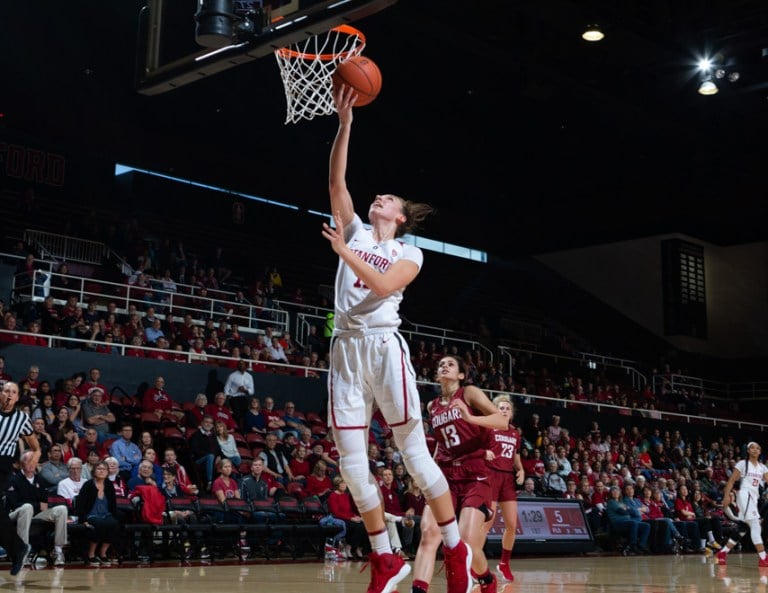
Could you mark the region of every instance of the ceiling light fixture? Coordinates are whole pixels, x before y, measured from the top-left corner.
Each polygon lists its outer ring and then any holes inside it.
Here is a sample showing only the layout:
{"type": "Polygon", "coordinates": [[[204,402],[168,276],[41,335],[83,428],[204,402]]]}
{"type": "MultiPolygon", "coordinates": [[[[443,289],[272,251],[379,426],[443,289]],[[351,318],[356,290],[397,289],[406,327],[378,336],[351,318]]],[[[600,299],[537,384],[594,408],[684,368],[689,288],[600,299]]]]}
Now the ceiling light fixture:
{"type": "Polygon", "coordinates": [[[717,94],[720,89],[718,84],[723,84],[718,81],[734,83],[740,79],[740,73],[732,68],[736,65],[733,60],[727,60],[722,53],[718,53],[713,56],[699,59],[697,65],[699,71],[701,72],[699,85],[697,91],[699,94],[707,96],[717,94]]]}
{"type": "Polygon", "coordinates": [[[717,94],[719,90],[717,86],[710,76],[705,76],[702,80],[698,88],[698,93],[702,95],[708,96],[717,94]]]}
{"type": "Polygon", "coordinates": [[[589,24],[585,30],[582,34],[582,38],[587,41],[592,42],[596,42],[600,41],[604,39],[605,35],[598,24],[589,24]]]}

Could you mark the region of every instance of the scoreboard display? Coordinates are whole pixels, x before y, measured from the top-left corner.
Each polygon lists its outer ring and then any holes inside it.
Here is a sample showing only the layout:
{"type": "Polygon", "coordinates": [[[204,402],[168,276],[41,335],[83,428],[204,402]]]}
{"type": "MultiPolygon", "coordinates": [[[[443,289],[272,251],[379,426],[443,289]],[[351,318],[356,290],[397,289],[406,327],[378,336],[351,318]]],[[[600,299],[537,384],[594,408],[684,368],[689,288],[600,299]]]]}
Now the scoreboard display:
{"type": "MultiPolygon", "coordinates": [[[[527,542],[535,544],[579,544],[591,549],[594,540],[579,500],[547,498],[518,498],[518,505],[515,549],[527,542]]],[[[499,508],[487,538],[490,544],[500,543],[505,525],[499,508]]]]}

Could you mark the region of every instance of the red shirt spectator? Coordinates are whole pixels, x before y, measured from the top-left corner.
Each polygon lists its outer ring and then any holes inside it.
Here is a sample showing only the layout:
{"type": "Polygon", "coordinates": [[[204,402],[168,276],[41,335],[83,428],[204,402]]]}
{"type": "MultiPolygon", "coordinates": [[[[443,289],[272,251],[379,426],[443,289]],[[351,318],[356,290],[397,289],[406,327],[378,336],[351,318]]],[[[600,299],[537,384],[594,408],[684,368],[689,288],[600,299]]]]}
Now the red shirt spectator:
{"type": "Polygon", "coordinates": [[[304,489],[304,496],[311,496],[315,495],[323,498],[329,495],[333,488],[331,480],[327,474],[327,466],[325,462],[321,460],[316,462],[309,476],[307,477],[304,489]]]}
{"type": "MultiPolygon", "coordinates": [[[[48,346],[48,340],[40,334],[40,328],[41,330],[39,321],[31,321],[26,330],[28,333],[36,335],[27,335],[11,334],[13,338],[13,342],[29,345],[40,346],[48,346]]],[[[16,323],[15,317],[11,315],[6,319],[6,328],[12,331],[15,327],[16,323]]],[[[8,336],[9,334],[5,334],[3,335],[8,336]]]]}
{"type": "Polygon", "coordinates": [[[226,424],[227,428],[230,432],[237,429],[237,423],[234,419],[232,412],[226,405],[226,395],[222,392],[217,392],[214,398],[214,402],[206,406],[204,410],[205,414],[212,416],[215,422],[218,421],[222,421],[226,424]]]}
{"type": "Polygon", "coordinates": [[[384,507],[384,511],[396,516],[403,516],[404,512],[402,507],[401,502],[394,483],[394,475],[391,469],[387,468],[382,471],[381,475],[382,481],[380,485],[380,490],[382,495],[384,507]]]}
{"type": "Polygon", "coordinates": [[[166,412],[171,412],[173,409],[173,400],[164,387],[165,382],[162,376],[155,377],[154,386],[146,390],[142,397],[142,409],[146,412],[153,412],[159,416],[166,412]]]}
{"type": "Polygon", "coordinates": [[[338,464],[340,454],[333,438],[333,434],[330,430],[323,438],[319,440],[315,443],[322,444],[324,453],[333,461],[338,464]]]}
{"type": "Polygon", "coordinates": [[[351,496],[346,488],[346,483],[342,480],[339,486],[329,495],[326,503],[329,511],[335,518],[341,519],[346,521],[361,520],[351,496]]]}
{"type": "MultiPolygon", "coordinates": [[[[54,403],[57,408],[66,405],[71,395],[75,395],[80,399],[77,393],[73,379],[65,379],[62,384],[61,389],[57,391],[54,397],[54,403]]],[[[30,368],[30,375],[32,374],[32,370],[30,368]]]]}
{"type": "Polygon", "coordinates": [[[108,393],[107,387],[100,382],[101,376],[100,369],[94,367],[89,370],[89,379],[80,384],[77,390],[79,397],[83,399],[90,396],[92,389],[100,389],[104,395],[108,393]]]}
{"type": "Polygon", "coordinates": [[[135,357],[140,358],[146,357],[146,352],[139,346],[143,346],[142,341],[139,336],[134,336],[131,340],[131,347],[127,348],[126,347],[125,356],[130,357],[135,357]]]}
{"type": "Polygon", "coordinates": [[[195,327],[202,327],[195,324],[191,315],[190,314],[186,314],[182,323],[178,324],[175,331],[181,341],[185,343],[190,343],[196,338],[195,331],[195,327]]]}
{"type": "Polygon", "coordinates": [[[527,458],[522,458],[522,462],[526,477],[533,477],[539,479],[543,476],[546,470],[544,463],[541,457],[541,451],[538,449],[534,449],[531,456],[527,458]]]}
{"type": "Polygon", "coordinates": [[[76,452],[77,457],[81,459],[85,463],[91,450],[95,450],[101,459],[105,458],[109,453],[103,445],[98,442],[98,434],[96,430],[92,428],[86,430],[84,437],[79,440],[76,452]]]}
{"type": "Polygon", "coordinates": [[[415,516],[419,516],[423,515],[424,510],[426,503],[426,498],[416,484],[413,481],[410,488],[405,493],[403,507],[407,513],[412,514],[415,516]]]}
{"type": "Polygon", "coordinates": [[[311,471],[311,466],[308,457],[308,452],[307,448],[300,444],[295,447],[293,455],[289,462],[289,466],[294,479],[306,479],[309,475],[311,471]]]}
{"type": "Polygon", "coordinates": [[[264,404],[261,413],[264,418],[267,432],[277,432],[281,439],[284,427],[285,428],[286,424],[282,417],[283,412],[274,408],[274,399],[271,397],[266,397],[263,402],[264,404]]]}
{"type": "Polygon", "coordinates": [[[600,509],[604,509],[608,499],[610,490],[601,480],[600,482],[596,483],[591,499],[592,505],[600,509]]]}

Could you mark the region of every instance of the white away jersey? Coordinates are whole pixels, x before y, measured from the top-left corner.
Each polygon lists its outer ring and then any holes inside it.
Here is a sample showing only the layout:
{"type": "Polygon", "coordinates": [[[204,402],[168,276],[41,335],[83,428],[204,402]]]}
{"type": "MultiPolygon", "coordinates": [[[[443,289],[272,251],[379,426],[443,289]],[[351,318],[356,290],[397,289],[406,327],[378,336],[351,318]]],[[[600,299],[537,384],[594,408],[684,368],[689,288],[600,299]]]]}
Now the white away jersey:
{"type": "Polygon", "coordinates": [[[752,464],[747,459],[741,459],[735,466],[741,474],[739,491],[737,497],[737,505],[739,509],[739,520],[760,519],[759,508],[759,488],[764,481],[765,474],[768,473],[768,467],[762,463],[752,464]]]}
{"type": "MultiPolygon", "coordinates": [[[[383,298],[379,297],[359,280],[357,276],[347,264],[340,258],[335,283],[335,310],[334,327],[338,330],[360,330],[390,328],[397,328],[401,322],[398,310],[403,297],[404,288],[383,298]]],[[[396,239],[378,243],[373,239],[372,230],[366,229],[359,216],[355,215],[351,223],[345,227],[345,239],[349,248],[374,269],[383,273],[394,263],[402,259],[413,261],[420,269],[423,262],[423,255],[420,249],[396,239]]]]}

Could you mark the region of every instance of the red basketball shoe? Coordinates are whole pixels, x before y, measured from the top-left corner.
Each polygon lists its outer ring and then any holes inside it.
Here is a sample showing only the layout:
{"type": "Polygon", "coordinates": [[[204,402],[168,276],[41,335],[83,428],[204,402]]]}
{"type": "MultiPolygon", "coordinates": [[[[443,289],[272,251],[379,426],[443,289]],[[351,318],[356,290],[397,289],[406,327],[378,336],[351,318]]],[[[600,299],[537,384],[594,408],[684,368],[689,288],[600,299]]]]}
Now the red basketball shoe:
{"type": "Polygon", "coordinates": [[[501,563],[497,565],[497,569],[502,575],[506,581],[510,582],[514,581],[514,576],[510,568],[508,563],[501,563]]]}
{"type": "Polygon", "coordinates": [[[474,585],[471,575],[472,551],[462,540],[456,547],[449,549],[443,546],[444,563],[447,583],[447,593],[470,593],[474,585]]]}
{"type": "Polygon", "coordinates": [[[489,573],[493,580],[490,583],[480,584],[480,593],[497,593],[497,581],[496,577],[493,573],[489,573]]]}
{"type": "Polygon", "coordinates": [[[768,567],[768,556],[766,556],[766,558],[759,559],[758,566],[763,568],[768,567]]]}
{"type": "Polygon", "coordinates": [[[724,551],[719,551],[715,556],[717,564],[722,565],[726,565],[727,563],[727,553],[724,551]]]}
{"type": "Polygon", "coordinates": [[[401,557],[391,553],[385,554],[380,554],[373,552],[369,555],[369,560],[371,571],[371,580],[366,593],[392,593],[395,589],[398,583],[401,581],[410,573],[411,567],[405,563],[401,557]]]}

